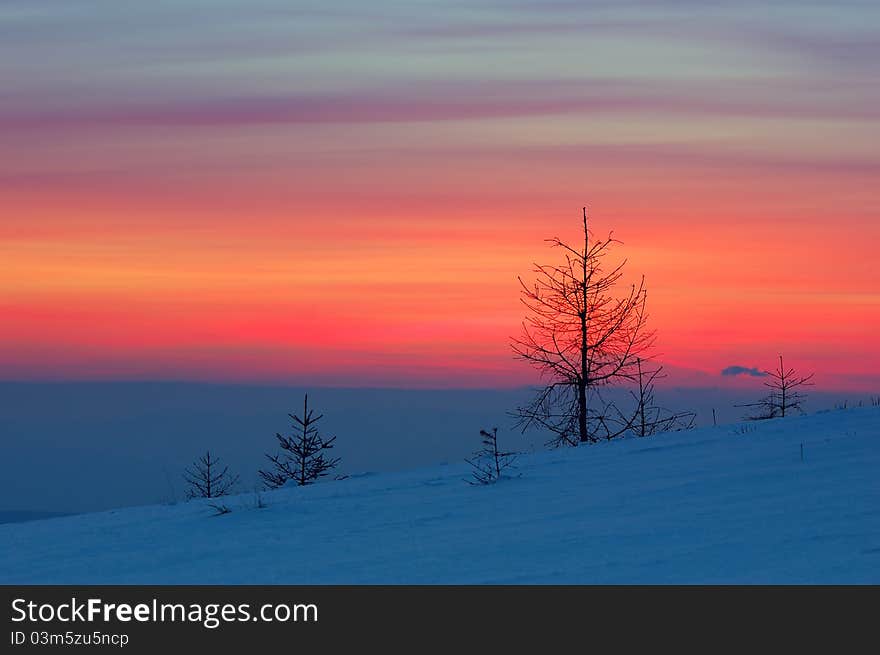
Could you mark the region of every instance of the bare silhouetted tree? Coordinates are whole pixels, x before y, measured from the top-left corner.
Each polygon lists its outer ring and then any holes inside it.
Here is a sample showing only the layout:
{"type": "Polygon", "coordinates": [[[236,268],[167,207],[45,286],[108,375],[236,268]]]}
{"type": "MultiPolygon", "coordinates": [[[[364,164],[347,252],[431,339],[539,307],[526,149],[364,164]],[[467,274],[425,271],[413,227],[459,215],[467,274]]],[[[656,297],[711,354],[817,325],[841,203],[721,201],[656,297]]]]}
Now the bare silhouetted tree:
{"type": "Polygon", "coordinates": [[[564,252],[564,262],[558,265],[535,265],[536,280],[530,287],[520,278],[523,303],[527,310],[520,337],[511,339],[516,356],[537,368],[546,384],[536,394],[530,403],[516,410],[522,429],[541,427],[553,433],[550,445],[577,444],[623,435],[630,424],[602,398],[601,389],[609,385],[637,380],[637,364],[653,343],[654,334],[647,329],[645,278],[617,293],[626,260],[606,269],[604,260],[617,241],[610,235],[605,239],[595,239],[588,227],[587,211],[583,208],[583,246],[575,248],[556,238],[547,241],[564,252]]]}
{"type": "Polygon", "coordinates": [[[293,414],[289,415],[293,421],[293,434],[289,437],[280,434],[276,434],[282,453],[275,455],[265,455],[274,465],[273,470],[260,470],[259,474],[268,488],[277,488],[292,480],[299,486],[310,484],[325,476],[339,463],[340,458],[328,458],[325,452],[333,448],[336,436],[325,438],[319,432],[316,425],[324,415],[315,416],[313,410],[308,409],[308,395],[304,400],[303,417],[293,414]]]}
{"type": "Polygon", "coordinates": [[[497,428],[493,428],[491,432],[483,429],[480,430],[482,448],[474,453],[471,458],[465,460],[472,468],[472,480],[468,480],[470,484],[479,485],[493,484],[501,479],[503,471],[515,463],[518,453],[500,451],[498,441],[497,428]]]}
{"type": "Polygon", "coordinates": [[[637,387],[630,392],[635,402],[635,411],[630,421],[632,434],[638,437],[647,437],[658,433],[685,430],[693,428],[696,416],[694,412],[673,412],[655,404],[655,381],[666,377],[661,366],[655,369],[645,370],[640,357],[637,361],[637,387]]]}
{"type": "Polygon", "coordinates": [[[230,473],[227,466],[223,466],[219,458],[214,458],[209,451],[202,456],[189,468],[185,469],[183,476],[188,486],[186,493],[187,498],[215,498],[226,495],[238,482],[240,476],[230,473]]]}
{"type": "Polygon", "coordinates": [[[738,406],[741,407],[752,408],[752,413],[745,418],[749,420],[760,420],[786,416],[794,411],[804,413],[802,406],[807,396],[800,389],[805,386],[812,386],[813,372],[808,375],[798,375],[794,368],[785,368],[782,355],[780,355],[777,370],[764,372],[770,379],[763,385],[771,390],[766,396],[757,402],[738,406]]]}

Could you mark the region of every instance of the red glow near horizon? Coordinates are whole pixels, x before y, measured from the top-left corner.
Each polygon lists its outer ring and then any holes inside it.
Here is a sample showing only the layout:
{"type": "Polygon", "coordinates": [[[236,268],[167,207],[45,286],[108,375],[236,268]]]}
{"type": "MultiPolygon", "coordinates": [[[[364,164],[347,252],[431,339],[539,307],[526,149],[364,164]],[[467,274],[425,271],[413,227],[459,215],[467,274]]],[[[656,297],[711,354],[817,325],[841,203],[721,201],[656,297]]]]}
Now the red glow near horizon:
{"type": "MultiPolygon", "coordinates": [[[[191,225],[193,231],[121,230],[116,234],[21,239],[3,254],[7,271],[16,282],[6,289],[0,337],[4,366],[12,378],[57,379],[81,378],[192,379],[291,382],[341,385],[514,386],[534,379],[528,367],[512,360],[507,343],[522,319],[516,275],[528,275],[532,261],[553,261],[558,255],[542,239],[556,233],[576,238],[577,216],[552,223],[536,218],[515,222],[504,215],[481,219],[477,227],[447,223],[400,220],[396,232],[366,218],[346,233],[333,228],[297,238],[296,231],[246,234],[232,217],[228,232],[191,225]]],[[[644,225],[633,237],[616,230],[626,241],[615,253],[629,258],[630,274],[646,273],[649,286],[649,305],[661,359],[682,368],[714,374],[730,364],[760,365],[784,348],[801,366],[821,368],[829,385],[864,387],[846,376],[871,376],[878,364],[864,353],[880,317],[869,276],[857,276],[858,260],[868,261],[870,244],[851,244],[848,255],[823,254],[823,265],[852,271],[848,287],[808,265],[821,235],[790,239],[783,253],[772,247],[789,230],[785,224],[750,233],[757,240],[738,252],[736,230],[724,228],[696,233],[687,227],[672,232],[662,221],[655,231],[644,225]],[[729,243],[731,256],[711,252],[717,242],[729,243]]],[[[681,381],[705,384],[712,379],[682,374],[681,381]]],[[[605,220],[595,217],[595,229],[602,230],[605,220]]]]}

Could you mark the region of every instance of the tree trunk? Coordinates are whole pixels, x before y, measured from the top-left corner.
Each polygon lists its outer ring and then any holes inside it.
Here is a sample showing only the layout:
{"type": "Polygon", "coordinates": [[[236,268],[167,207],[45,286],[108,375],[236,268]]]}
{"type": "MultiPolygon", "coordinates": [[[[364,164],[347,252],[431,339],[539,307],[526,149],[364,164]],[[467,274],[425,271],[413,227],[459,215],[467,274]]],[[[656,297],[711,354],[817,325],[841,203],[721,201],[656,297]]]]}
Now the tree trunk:
{"type": "Polygon", "coordinates": [[[640,431],[639,436],[642,437],[646,436],[646,412],[645,414],[646,407],[645,390],[641,365],[641,360],[639,357],[637,360],[638,367],[639,387],[639,405],[640,427],[640,431]]]}
{"type": "Polygon", "coordinates": [[[786,412],[786,396],[787,386],[782,354],[779,358],[780,385],[781,391],[781,415],[784,419],[786,412]]]}
{"type": "Polygon", "coordinates": [[[588,352],[587,329],[587,288],[588,284],[587,275],[588,239],[588,232],[586,206],[583,210],[584,252],[582,260],[581,296],[582,308],[580,316],[581,337],[580,350],[581,361],[580,363],[581,373],[578,380],[578,417],[579,439],[581,443],[589,441],[589,437],[587,429],[587,398],[586,394],[588,381],[588,363],[587,358],[588,352]]]}
{"type": "Polygon", "coordinates": [[[586,385],[584,381],[580,381],[578,384],[578,413],[579,441],[582,443],[589,441],[587,429],[587,410],[586,389],[586,385]]]}

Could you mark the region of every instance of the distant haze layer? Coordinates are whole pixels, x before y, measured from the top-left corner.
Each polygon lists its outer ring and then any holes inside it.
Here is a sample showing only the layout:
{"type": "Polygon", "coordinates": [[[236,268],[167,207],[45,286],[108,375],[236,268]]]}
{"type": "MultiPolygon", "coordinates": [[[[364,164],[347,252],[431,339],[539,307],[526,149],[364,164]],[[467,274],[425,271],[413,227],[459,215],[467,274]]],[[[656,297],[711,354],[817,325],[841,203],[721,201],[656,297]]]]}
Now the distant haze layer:
{"type": "MultiPolygon", "coordinates": [[[[75,512],[139,504],[176,502],[184,499],[183,469],[208,449],[241,475],[240,492],[258,488],[257,469],[266,465],[265,453],[276,453],[276,432],[288,433],[292,422],[287,413],[301,413],[304,388],[164,383],[114,383],[28,384],[0,383],[0,513],[9,512],[8,520],[27,518],[27,512],[75,512]]],[[[340,474],[399,470],[461,461],[479,446],[479,429],[497,427],[503,447],[513,450],[543,449],[547,435],[515,430],[509,413],[528,396],[526,390],[420,390],[311,388],[309,405],[325,416],[318,425],[329,435],[338,435],[334,454],[341,457],[340,474]]],[[[657,400],[671,409],[696,411],[698,425],[712,425],[714,407],[719,424],[740,419],[745,411],[733,405],[755,399],[761,385],[748,389],[688,389],[669,386],[658,390],[657,400]]],[[[812,393],[804,407],[813,412],[847,401],[852,405],[865,398],[849,393],[812,393]]]]}

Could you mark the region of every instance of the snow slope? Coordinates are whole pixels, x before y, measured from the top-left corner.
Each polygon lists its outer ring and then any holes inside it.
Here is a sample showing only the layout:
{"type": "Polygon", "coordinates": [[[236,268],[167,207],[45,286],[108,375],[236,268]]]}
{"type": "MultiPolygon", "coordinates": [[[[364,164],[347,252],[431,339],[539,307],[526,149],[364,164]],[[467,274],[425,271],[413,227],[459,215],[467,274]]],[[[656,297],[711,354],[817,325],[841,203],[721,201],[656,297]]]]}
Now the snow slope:
{"type": "Polygon", "coordinates": [[[467,465],[450,465],[398,474],[375,474],[262,494],[267,508],[256,508],[253,493],[228,498],[232,513],[217,517],[201,500],[172,506],[139,507],[18,524],[0,525],[0,583],[776,583],[880,583],[880,408],[871,407],[736,425],[525,455],[519,462],[519,477],[486,488],[466,485],[467,465]]]}

